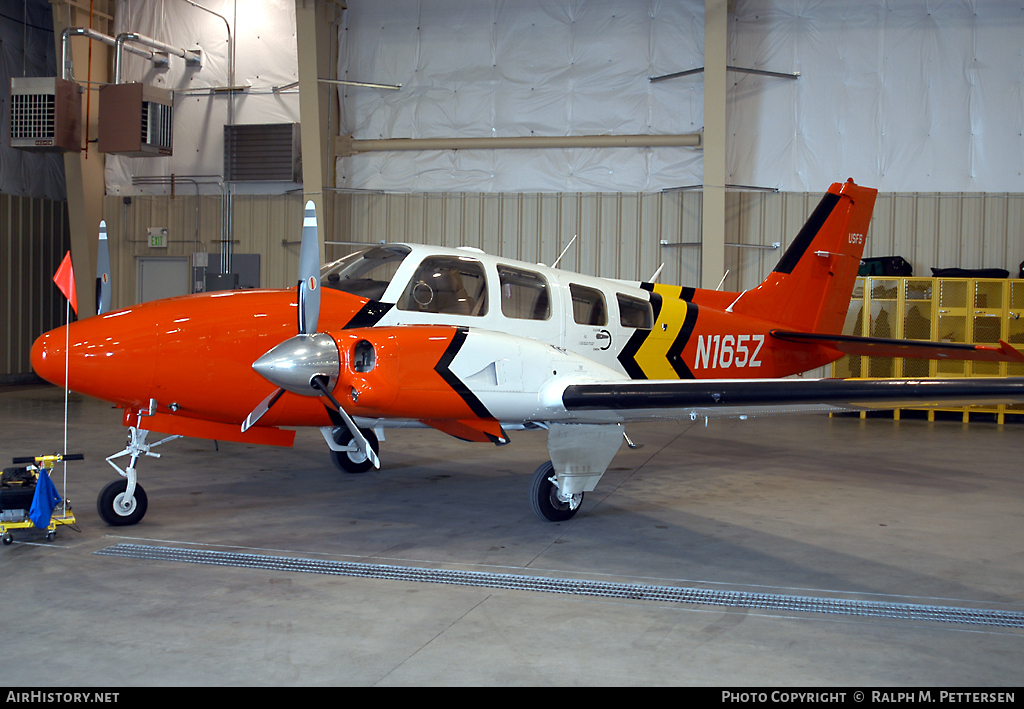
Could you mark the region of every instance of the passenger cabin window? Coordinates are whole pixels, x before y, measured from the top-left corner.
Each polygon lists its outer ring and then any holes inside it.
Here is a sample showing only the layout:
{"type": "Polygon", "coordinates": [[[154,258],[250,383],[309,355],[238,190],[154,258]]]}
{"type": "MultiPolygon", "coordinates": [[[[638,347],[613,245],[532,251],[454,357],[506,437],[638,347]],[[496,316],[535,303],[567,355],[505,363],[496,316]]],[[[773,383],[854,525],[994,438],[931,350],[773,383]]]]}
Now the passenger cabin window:
{"type": "Polygon", "coordinates": [[[569,284],[573,307],[573,316],[576,323],[586,325],[603,326],[607,324],[607,311],[603,294],[597,290],[575,284],[569,284]]]}
{"type": "Polygon", "coordinates": [[[509,318],[539,320],[550,319],[551,309],[548,286],[541,274],[504,265],[499,265],[498,270],[500,286],[502,314],[509,318]]]}
{"type": "Polygon", "coordinates": [[[455,315],[482,316],[487,313],[487,299],[486,282],[482,265],[475,259],[464,257],[430,257],[424,260],[412,278],[397,306],[400,310],[455,315]]]}
{"type": "Polygon", "coordinates": [[[359,296],[379,301],[390,283],[398,268],[410,252],[410,248],[399,245],[388,245],[375,247],[355,252],[333,262],[324,267],[321,272],[321,285],[327,288],[344,291],[359,296]]]}
{"type": "Polygon", "coordinates": [[[623,327],[639,329],[653,329],[653,310],[650,302],[622,294],[617,294],[620,319],[620,325],[623,327]]]}

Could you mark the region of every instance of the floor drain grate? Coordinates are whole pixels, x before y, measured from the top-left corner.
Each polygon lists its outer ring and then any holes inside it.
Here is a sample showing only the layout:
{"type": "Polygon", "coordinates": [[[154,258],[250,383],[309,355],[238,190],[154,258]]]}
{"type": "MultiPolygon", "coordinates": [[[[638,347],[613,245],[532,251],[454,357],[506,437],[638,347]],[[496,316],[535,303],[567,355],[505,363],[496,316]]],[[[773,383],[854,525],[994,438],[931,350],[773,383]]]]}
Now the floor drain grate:
{"type": "Polygon", "coordinates": [[[94,552],[99,555],[151,560],[181,562],[271,570],[396,580],[637,600],[870,617],[943,622],[1003,627],[1024,628],[1024,613],[1019,612],[923,605],[700,589],[669,586],[644,585],[505,574],[319,560],[303,558],[196,550],[146,545],[119,544],[94,552]]]}

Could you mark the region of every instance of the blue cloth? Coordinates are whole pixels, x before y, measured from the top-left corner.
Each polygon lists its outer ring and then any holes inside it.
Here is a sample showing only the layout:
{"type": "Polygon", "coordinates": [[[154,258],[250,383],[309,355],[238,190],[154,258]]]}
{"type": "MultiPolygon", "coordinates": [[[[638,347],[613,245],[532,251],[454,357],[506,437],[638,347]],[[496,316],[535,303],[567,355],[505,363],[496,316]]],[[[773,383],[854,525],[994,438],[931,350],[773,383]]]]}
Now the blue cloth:
{"type": "Polygon", "coordinates": [[[53,508],[62,500],[53,483],[45,470],[39,470],[34,496],[30,509],[29,517],[37,528],[46,529],[50,524],[53,508]]]}

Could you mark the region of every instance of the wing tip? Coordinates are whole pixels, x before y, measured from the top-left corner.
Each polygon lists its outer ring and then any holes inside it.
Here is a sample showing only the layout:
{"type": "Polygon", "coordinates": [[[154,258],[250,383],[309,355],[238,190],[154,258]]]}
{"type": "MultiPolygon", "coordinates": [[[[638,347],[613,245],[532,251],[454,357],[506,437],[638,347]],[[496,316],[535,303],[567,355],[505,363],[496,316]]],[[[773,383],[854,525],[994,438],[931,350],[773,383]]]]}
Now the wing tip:
{"type": "Polygon", "coordinates": [[[1008,360],[1018,363],[1024,363],[1024,354],[1014,346],[1001,339],[999,341],[1000,347],[1000,351],[1010,359],[1008,360]]]}

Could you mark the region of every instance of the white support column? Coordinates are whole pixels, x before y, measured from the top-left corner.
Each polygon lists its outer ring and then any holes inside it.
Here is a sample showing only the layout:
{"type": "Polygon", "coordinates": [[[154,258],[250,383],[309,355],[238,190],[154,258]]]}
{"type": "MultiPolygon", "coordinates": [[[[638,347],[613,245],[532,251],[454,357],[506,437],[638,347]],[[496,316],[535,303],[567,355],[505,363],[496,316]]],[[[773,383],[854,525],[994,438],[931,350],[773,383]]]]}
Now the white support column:
{"type": "Polygon", "coordinates": [[[728,0],[705,0],[704,128],[703,161],[703,185],[701,287],[708,289],[716,289],[725,272],[725,214],[726,146],[727,30],[728,0]]]}
{"type": "Polygon", "coordinates": [[[321,241],[320,258],[323,262],[323,242],[334,239],[333,193],[324,189],[335,186],[334,143],[327,134],[329,101],[333,101],[334,86],[320,83],[319,78],[329,78],[332,58],[330,31],[337,16],[344,9],[343,5],[315,0],[295,0],[299,93],[302,151],[303,203],[310,199],[316,204],[320,227],[321,241]]]}

